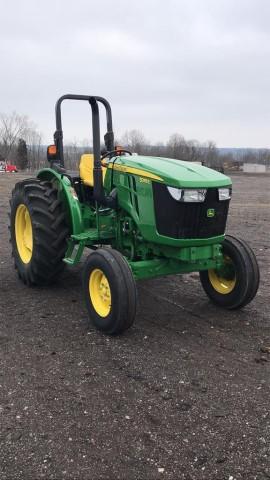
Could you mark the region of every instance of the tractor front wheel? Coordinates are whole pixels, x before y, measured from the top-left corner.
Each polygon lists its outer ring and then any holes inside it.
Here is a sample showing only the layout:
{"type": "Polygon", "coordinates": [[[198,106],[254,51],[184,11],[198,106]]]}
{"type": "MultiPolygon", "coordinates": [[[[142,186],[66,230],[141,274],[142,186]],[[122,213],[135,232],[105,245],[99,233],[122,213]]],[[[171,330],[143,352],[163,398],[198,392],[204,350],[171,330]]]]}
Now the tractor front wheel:
{"type": "Polygon", "coordinates": [[[220,269],[216,270],[200,271],[200,277],[201,283],[206,293],[213,303],[221,307],[228,309],[238,309],[243,307],[249,303],[253,299],[257,292],[260,278],[259,269],[255,255],[249,246],[246,242],[229,235],[227,235],[223,244],[223,250],[224,264],[220,269]]]}
{"type": "Polygon", "coordinates": [[[118,251],[111,249],[105,249],[101,248],[89,255],[86,261],[83,271],[83,288],[89,317],[96,328],[110,335],[121,333],[131,327],[134,321],[136,311],[137,293],[135,281],[131,270],[126,260],[118,251]]]}

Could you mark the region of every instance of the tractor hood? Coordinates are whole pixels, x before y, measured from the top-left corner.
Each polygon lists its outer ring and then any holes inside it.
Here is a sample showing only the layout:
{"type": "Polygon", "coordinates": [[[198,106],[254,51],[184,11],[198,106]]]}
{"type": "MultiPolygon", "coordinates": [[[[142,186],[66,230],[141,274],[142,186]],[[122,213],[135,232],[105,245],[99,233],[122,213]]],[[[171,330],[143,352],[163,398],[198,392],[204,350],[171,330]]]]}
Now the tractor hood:
{"type": "Polygon", "coordinates": [[[161,182],[170,186],[186,188],[215,187],[230,186],[231,182],[230,178],[212,169],[190,162],[174,159],[160,157],[144,156],[131,155],[133,156],[121,156],[111,159],[108,166],[115,170],[138,175],[143,178],[148,178],[151,180],[161,182]]]}

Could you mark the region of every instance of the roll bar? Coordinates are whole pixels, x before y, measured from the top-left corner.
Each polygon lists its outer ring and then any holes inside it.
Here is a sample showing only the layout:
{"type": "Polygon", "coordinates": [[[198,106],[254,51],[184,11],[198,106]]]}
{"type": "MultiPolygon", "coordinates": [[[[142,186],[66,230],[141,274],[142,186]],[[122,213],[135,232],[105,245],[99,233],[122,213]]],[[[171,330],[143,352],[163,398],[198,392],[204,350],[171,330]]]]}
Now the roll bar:
{"type": "Polygon", "coordinates": [[[62,124],[61,107],[63,100],[71,100],[86,101],[90,104],[92,113],[93,152],[94,156],[94,168],[93,172],[94,182],[94,198],[99,202],[110,207],[115,202],[115,198],[109,196],[105,196],[103,187],[102,170],[100,156],[100,132],[99,109],[98,103],[101,103],[106,109],[107,131],[104,137],[105,145],[107,150],[110,151],[114,150],[114,139],[111,108],[109,103],[105,98],[98,96],[94,96],[70,94],[67,94],[62,96],[57,100],[55,108],[56,122],[56,130],[54,134],[54,141],[56,146],[57,156],[61,167],[64,168],[63,136],[62,124]]]}

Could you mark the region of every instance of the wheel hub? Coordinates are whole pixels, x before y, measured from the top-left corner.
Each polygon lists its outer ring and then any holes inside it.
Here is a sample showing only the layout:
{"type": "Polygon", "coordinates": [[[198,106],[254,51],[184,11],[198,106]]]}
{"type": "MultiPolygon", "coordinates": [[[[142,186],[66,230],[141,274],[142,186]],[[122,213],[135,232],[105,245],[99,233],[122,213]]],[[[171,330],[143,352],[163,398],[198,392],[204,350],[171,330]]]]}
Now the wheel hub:
{"type": "Polygon", "coordinates": [[[94,308],[99,316],[106,317],[110,313],[111,307],[111,292],[108,280],[104,273],[100,269],[96,269],[91,272],[89,282],[89,292],[92,303],[94,308]]]}
{"type": "Polygon", "coordinates": [[[29,263],[32,257],[33,245],[33,237],[32,224],[30,214],[28,208],[24,204],[20,204],[16,210],[15,223],[15,235],[17,247],[18,252],[22,262],[26,264],[29,263]]]}
{"type": "Polygon", "coordinates": [[[230,257],[224,255],[224,265],[218,270],[209,270],[209,279],[212,286],[217,292],[225,295],[231,293],[235,287],[236,283],[236,274],[234,266],[232,261],[230,257]]]}

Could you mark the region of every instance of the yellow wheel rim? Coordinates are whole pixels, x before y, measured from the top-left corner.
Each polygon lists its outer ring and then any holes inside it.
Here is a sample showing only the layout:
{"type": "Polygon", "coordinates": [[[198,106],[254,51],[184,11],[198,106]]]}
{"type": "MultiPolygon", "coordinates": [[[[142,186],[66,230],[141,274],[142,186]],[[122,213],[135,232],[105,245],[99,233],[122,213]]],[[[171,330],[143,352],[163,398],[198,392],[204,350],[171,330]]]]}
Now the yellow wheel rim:
{"type": "Polygon", "coordinates": [[[235,271],[232,260],[228,256],[224,256],[224,267],[218,271],[213,269],[208,271],[208,277],[211,284],[214,289],[219,293],[225,295],[231,293],[235,287],[236,283],[236,276],[235,271]]]}
{"type": "Polygon", "coordinates": [[[107,278],[104,274],[100,269],[94,269],[91,273],[89,280],[89,292],[92,304],[94,308],[98,315],[102,317],[106,317],[110,313],[111,307],[111,292],[109,284],[107,278]]]}
{"type": "Polygon", "coordinates": [[[30,214],[28,208],[24,204],[20,204],[16,210],[15,223],[15,235],[17,247],[18,252],[22,262],[26,264],[30,262],[32,256],[33,246],[33,237],[32,224],[30,214]]]}

